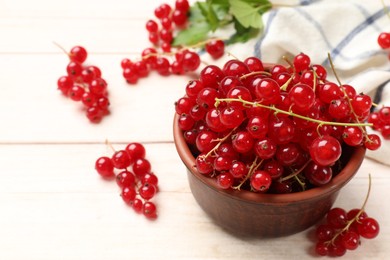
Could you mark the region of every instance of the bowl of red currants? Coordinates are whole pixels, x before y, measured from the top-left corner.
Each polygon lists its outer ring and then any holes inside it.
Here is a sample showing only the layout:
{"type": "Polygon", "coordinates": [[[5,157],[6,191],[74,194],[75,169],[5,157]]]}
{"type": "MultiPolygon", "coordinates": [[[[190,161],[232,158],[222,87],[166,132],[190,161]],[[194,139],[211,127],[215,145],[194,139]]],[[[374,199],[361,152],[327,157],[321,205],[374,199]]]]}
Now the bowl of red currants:
{"type": "Polygon", "coordinates": [[[352,86],[330,82],[327,78],[327,71],[320,65],[312,64],[308,56],[301,53],[286,65],[278,64],[266,64],[256,57],[249,57],[243,61],[230,60],[221,67],[210,65],[203,68],[198,79],[191,80],[186,86],[184,96],[178,99],[176,103],[173,129],[174,139],[177,151],[186,168],[190,188],[194,197],[200,206],[215,223],[231,233],[242,236],[275,237],[288,235],[302,231],[315,224],[330,210],[340,191],[356,174],[364,158],[366,149],[376,150],[381,144],[378,135],[366,133],[366,127],[371,125],[365,122],[370,115],[371,98],[364,94],[358,94],[352,86]]]}

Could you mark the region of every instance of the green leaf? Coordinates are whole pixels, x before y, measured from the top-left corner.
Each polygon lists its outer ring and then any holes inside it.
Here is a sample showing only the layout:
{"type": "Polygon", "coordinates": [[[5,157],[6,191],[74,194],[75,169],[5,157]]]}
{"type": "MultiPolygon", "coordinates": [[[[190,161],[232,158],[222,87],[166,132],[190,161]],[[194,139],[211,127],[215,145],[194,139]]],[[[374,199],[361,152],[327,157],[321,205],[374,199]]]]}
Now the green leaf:
{"type": "Polygon", "coordinates": [[[205,40],[207,37],[211,29],[209,24],[204,22],[205,23],[199,23],[191,25],[190,27],[184,30],[180,31],[176,37],[175,38],[172,44],[174,46],[186,46],[193,45],[200,42],[205,40]]]}
{"type": "Polygon", "coordinates": [[[219,24],[219,20],[214,10],[212,5],[210,3],[198,2],[196,3],[201,12],[206,19],[209,24],[212,31],[214,31],[218,28],[219,24]]]}
{"type": "Polygon", "coordinates": [[[261,16],[259,12],[258,13],[258,9],[245,2],[241,0],[230,0],[229,2],[231,6],[230,10],[234,17],[246,28],[252,27],[255,28],[259,28],[261,25],[261,16]]]}
{"type": "Polygon", "coordinates": [[[230,5],[229,4],[229,0],[207,0],[208,4],[209,2],[210,4],[216,6],[214,5],[218,5],[220,6],[228,9],[230,5]]]}
{"type": "Polygon", "coordinates": [[[268,5],[272,6],[271,2],[268,0],[242,0],[240,1],[245,2],[251,5],[256,7],[259,6],[268,5]]]}
{"type": "Polygon", "coordinates": [[[252,38],[257,37],[261,31],[262,30],[262,26],[261,28],[255,28],[251,27],[247,28],[243,27],[235,18],[234,21],[234,25],[236,32],[237,33],[233,34],[227,42],[227,44],[231,44],[239,42],[245,42],[252,38]]]}

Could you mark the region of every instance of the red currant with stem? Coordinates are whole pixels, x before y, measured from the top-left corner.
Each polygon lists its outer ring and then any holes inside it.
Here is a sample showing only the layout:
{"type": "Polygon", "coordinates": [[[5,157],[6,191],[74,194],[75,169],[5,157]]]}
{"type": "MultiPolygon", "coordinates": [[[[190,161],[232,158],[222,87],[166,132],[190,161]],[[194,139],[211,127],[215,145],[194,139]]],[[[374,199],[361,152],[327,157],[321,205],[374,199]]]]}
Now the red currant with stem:
{"type": "Polygon", "coordinates": [[[315,101],[315,94],[312,88],[305,84],[297,84],[290,90],[288,96],[291,102],[294,106],[295,107],[302,111],[303,110],[307,110],[311,108],[315,101]]]}
{"type": "Polygon", "coordinates": [[[277,82],[272,79],[268,78],[264,78],[263,80],[262,78],[254,88],[254,92],[256,96],[261,102],[263,104],[275,104],[279,103],[280,99],[280,87],[277,83],[277,82]]]}
{"type": "Polygon", "coordinates": [[[148,173],[144,174],[141,178],[141,183],[143,184],[147,184],[145,183],[151,184],[155,186],[157,189],[158,182],[158,178],[155,174],[151,173],[148,173]]]}
{"type": "Polygon", "coordinates": [[[71,61],[79,63],[83,63],[86,60],[87,56],[87,52],[85,48],[81,46],[76,46],[72,48],[69,53],[69,57],[71,61]]]}
{"type": "Polygon", "coordinates": [[[212,149],[214,148],[217,143],[216,141],[217,137],[217,135],[212,131],[203,131],[197,136],[196,141],[196,145],[197,149],[201,152],[208,152],[212,149]]]}
{"type": "Polygon", "coordinates": [[[349,126],[345,127],[343,132],[342,137],[345,143],[351,146],[355,146],[360,145],[363,141],[363,131],[361,128],[354,126],[349,126]]]}
{"type": "Polygon", "coordinates": [[[380,137],[376,134],[370,134],[365,138],[364,143],[365,147],[370,150],[375,150],[379,149],[380,145],[381,145],[381,141],[380,137]]]}
{"type": "Polygon", "coordinates": [[[209,174],[214,171],[213,164],[213,158],[210,156],[206,157],[206,153],[203,153],[198,156],[197,157],[195,162],[196,168],[198,172],[205,175],[209,174]]]}
{"type": "Polygon", "coordinates": [[[244,119],[245,119],[244,114],[241,109],[239,109],[233,106],[229,107],[223,108],[220,114],[220,119],[222,124],[226,127],[230,129],[237,127],[242,123],[244,119]]]}
{"type": "Polygon", "coordinates": [[[262,61],[256,57],[249,57],[244,60],[244,63],[248,68],[250,72],[260,71],[264,71],[264,67],[262,61]]]}
{"type": "Polygon", "coordinates": [[[233,161],[229,170],[229,172],[233,177],[238,179],[243,177],[247,175],[248,173],[248,169],[245,163],[244,163],[240,161],[233,161]]]}

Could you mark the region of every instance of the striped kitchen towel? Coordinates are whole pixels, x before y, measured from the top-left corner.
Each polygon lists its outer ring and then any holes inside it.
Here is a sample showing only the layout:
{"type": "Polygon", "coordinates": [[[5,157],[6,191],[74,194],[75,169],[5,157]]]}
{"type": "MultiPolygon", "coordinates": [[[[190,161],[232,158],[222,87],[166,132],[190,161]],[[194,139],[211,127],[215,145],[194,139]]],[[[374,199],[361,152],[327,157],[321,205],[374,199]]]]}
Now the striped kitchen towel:
{"type": "MultiPolygon", "coordinates": [[[[321,64],[326,66],[331,80],[333,80],[327,56],[330,53],[342,83],[353,85],[357,90],[371,95],[379,105],[385,104],[390,106],[390,87],[388,83],[390,79],[390,63],[387,52],[378,47],[377,38],[381,32],[390,31],[390,19],[384,9],[381,0],[360,1],[354,0],[324,0],[278,1],[274,0],[273,3],[280,6],[263,15],[264,29],[262,35],[244,44],[236,44],[228,50],[239,58],[254,55],[261,58],[263,62],[284,63],[282,56],[292,57],[301,52],[308,54],[311,58],[313,64],[321,64]],[[288,3],[289,7],[283,5],[288,3]]],[[[367,152],[368,157],[389,165],[390,140],[383,142],[379,151],[367,152]]]]}

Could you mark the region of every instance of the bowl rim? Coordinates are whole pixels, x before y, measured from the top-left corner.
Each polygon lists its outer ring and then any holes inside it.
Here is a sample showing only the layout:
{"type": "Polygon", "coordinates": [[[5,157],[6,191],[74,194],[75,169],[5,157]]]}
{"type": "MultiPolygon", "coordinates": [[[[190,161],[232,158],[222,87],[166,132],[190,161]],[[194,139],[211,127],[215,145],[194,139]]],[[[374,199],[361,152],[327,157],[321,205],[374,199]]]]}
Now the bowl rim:
{"type": "Polygon", "coordinates": [[[195,167],[195,158],[191,152],[184,138],[182,130],[178,127],[178,114],[175,113],[173,125],[173,136],[176,149],[181,159],[191,174],[211,189],[215,191],[233,199],[244,201],[250,203],[274,204],[276,203],[281,204],[285,203],[300,202],[316,198],[320,199],[330,194],[338,191],[347,183],[351,180],[356,173],[364,159],[366,150],[363,146],[353,147],[350,159],[342,170],[328,183],[320,187],[316,187],[305,191],[286,194],[265,194],[253,192],[245,190],[222,189],[218,187],[215,178],[211,178],[198,172],[195,167]]]}

